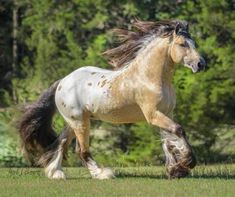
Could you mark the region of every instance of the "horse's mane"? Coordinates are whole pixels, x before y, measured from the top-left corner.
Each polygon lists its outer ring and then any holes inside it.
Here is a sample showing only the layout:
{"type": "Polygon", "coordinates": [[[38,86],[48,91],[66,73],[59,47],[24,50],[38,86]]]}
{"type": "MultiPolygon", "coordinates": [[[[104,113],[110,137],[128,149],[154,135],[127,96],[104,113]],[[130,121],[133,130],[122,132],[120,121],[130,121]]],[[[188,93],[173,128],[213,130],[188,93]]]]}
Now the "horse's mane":
{"type": "Polygon", "coordinates": [[[184,33],[188,34],[188,26],[185,21],[173,20],[165,20],[154,22],[147,21],[143,21],[135,19],[135,21],[132,26],[135,28],[134,31],[131,31],[123,29],[113,29],[112,31],[116,34],[119,41],[120,45],[114,48],[108,50],[103,53],[104,57],[108,58],[110,64],[118,68],[122,67],[126,65],[137,56],[137,52],[145,46],[146,46],[146,41],[150,42],[153,38],[160,37],[165,37],[172,36],[177,27],[181,29],[184,33]]]}

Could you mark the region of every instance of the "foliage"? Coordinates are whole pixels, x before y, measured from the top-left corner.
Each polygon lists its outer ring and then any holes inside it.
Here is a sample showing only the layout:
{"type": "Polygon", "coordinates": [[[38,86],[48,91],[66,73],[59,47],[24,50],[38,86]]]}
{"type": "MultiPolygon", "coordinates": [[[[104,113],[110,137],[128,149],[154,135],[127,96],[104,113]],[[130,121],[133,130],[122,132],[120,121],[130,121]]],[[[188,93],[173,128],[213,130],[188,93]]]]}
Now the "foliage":
{"type": "MultiPolygon", "coordinates": [[[[20,153],[17,141],[15,135],[11,135],[11,133],[7,133],[5,132],[11,129],[8,125],[1,123],[0,124],[0,166],[14,167],[25,166],[25,163],[20,153]]],[[[1,119],[7,119],[9,122],[9,116],[13,116],[8,113],[1,113],[0,116],[1,119]]]]}
{"type": "Polygon", "coordinates": [[[161,148],[159,136],[157,136],[156,128],[150,126],[146,123],[131,124],[125,125],[120,125],[115,127],[108,124],[103,124],[99,127],[93,129],[91,133],[91,145],[92,143],[91,151],[101,163],[106,163],[113,166],[146,165],[154,165],[158,164],[163,161],[163,156],[161,152],[161,148]]]}
{"type": "Polygon", "coordinates": [[[10,1],[1,1],[0,6],[0,19],[1,17],[0,24],[1,27],[0,32],[0,102],[0,107],[6,106],[7,104],[5,98],[4,100],[4,95],[10,93],[8,92],[11,88],[10,85],[11,85],[10,81],[13,74],[12,71],[12,65],[11,67],[12,61],[12,47],[11,42],[12,42],[10,33],[8,33],[12,31],[12,18],[11,14],[12,6],[12,2],[10,1]]]}

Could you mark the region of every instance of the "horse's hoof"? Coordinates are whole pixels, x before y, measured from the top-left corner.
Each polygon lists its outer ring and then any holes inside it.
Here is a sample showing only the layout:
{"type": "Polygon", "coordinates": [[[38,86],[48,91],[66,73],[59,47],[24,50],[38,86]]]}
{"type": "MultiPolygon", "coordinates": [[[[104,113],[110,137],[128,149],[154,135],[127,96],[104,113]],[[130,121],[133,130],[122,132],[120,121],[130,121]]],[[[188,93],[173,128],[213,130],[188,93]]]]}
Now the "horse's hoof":
{"type": "Polygon", "coordinates": [[[189,175],[189,170],[187,169],[176,169],[178,170],[173,170],[168,173],[168,178],[171,179],[177,178],[181,178],[185,177],[189,175]]]}
{"type": "Polygon", "coordinates": [[[51,173],[52,174],[47,174],[49,175],[48,178],[52,179],[61,180],[61,179],[65,180],[66,178],[66,177],[63,171],[61,170],[56,170],[56,172],[55,170],[53,174],[51,173]]]}
{"type": "Polygon", "coordinates": [[[188,176],[189,172],[177,172],[169,176],[170,179],[180,178],[184,178],[184,177],[188,176]]]}
{"type": "Polygon", "coordinates": [[[102,169],[101,169],[100,173],[97,174],[92,176],[92,178],[102,180],[115,178],[115,176],[113,172],[110,168],[104,168],[102,169]]]}

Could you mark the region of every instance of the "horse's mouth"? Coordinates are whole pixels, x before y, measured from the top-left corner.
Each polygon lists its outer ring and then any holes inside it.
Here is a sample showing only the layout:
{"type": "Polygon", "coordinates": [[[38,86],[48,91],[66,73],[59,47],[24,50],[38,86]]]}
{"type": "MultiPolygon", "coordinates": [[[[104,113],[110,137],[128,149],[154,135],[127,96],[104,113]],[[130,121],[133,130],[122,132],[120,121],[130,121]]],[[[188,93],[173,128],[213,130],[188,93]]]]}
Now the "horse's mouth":
{"type": "Polygon", "coordinates": [[[185,67],[187,67],[191,69],[193,73],[197,73],[203,70],[204,69],[200,69],[197,65],[191,64],[193,65],[185,64],[185,67]]]}
{"type": "Polygon", "coordinates": [[[193,73],[195,73],[200,72],[200,71],[199,67],[192,65],[191,68],[193,73]]]}
{"type": "Polygon", "coordinates": [[[187,67],[191,69],[193,73],[197,73],[201,71],[204,71],[205,70],[205,66],[199,62],[198,64],[187,64],[186,62],[185,67],[187,67]]]}

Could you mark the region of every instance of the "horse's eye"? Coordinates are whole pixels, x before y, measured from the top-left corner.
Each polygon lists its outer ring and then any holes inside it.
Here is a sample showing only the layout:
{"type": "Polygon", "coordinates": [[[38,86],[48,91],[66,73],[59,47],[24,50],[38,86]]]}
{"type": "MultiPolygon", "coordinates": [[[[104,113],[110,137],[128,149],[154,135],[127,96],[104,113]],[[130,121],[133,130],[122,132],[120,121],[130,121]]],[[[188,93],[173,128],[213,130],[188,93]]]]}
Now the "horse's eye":
{"type": "Polygon", "coordinates": [[[182,47],[186,47],[186,44],[184,43],[178,44],[182,47]]]}

